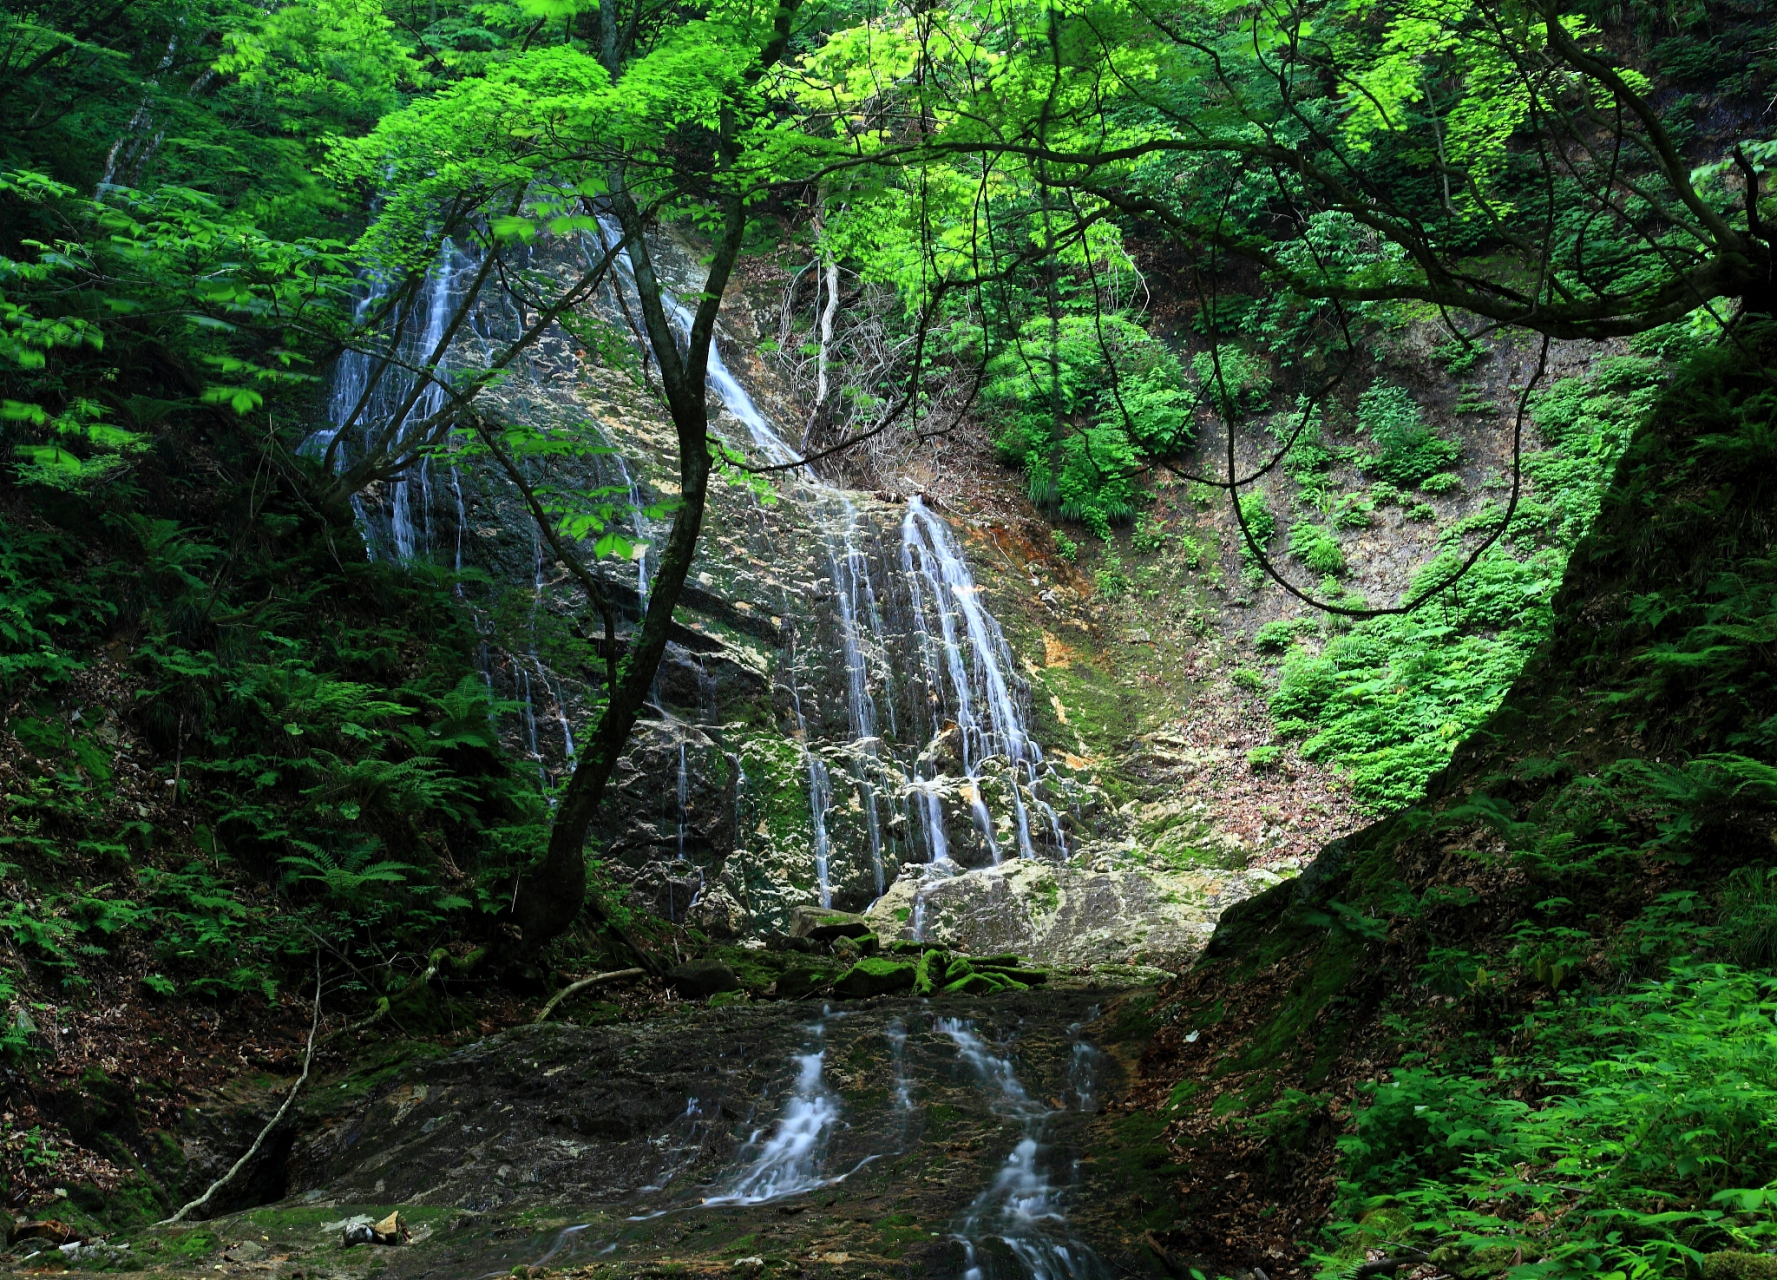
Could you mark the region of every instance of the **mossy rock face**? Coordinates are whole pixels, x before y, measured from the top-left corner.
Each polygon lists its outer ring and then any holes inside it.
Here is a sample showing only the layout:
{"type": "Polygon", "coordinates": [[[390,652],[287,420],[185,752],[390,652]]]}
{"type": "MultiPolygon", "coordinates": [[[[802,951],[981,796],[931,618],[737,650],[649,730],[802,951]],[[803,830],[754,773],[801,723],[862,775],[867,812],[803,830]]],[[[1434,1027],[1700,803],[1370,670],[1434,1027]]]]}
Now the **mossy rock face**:
{"type": "Polygon", "coordinates": [[[781,999],[792,1000],[801,999],[826,986],[832,981],[835,975],[831,968],[807,967],[787,970],[777,981],[776,995],[781,999]]]}
{"type": "Polygon", "coordinates": [[[911,963],[883,958],[865,958],[856,964],[834,983],[835,993],[847,999],[865,998],[910,988],[914,985],[916,966],[911,963]]]}
{"type": "Polygon", "coordinates": [[[840,937],[860,939],[873,933],[872,927],[862,916],[829,908],[809,905],[796,906],[791,915],[789,933],[794,937],[805,937],[815,941],[831,941],[840,937]]]}
{"type": "Polygon", "coordinates": [[[984,995],[1006,990],[1023,989],[1023,984],[1013,982],[991,972],[969,972],[960,978],[946,984],[940,991],[945,995],[984,995]]]}
{"type": "Polygon", "coordinates": [[[1703,1280],[1777,1280],[1777,1255],[1744,1252],[1731,1250],[1712,1253],[1704,1257],[1702,1268],[1703,1280]]]}
{"type": "Polygon", "coordinates": [[[669,979],[682,994],[689,996],[707,996],[739,990],[742,984],[729,966],[719,961],[699,960],[677,966],[668,973],[669,979]]]}

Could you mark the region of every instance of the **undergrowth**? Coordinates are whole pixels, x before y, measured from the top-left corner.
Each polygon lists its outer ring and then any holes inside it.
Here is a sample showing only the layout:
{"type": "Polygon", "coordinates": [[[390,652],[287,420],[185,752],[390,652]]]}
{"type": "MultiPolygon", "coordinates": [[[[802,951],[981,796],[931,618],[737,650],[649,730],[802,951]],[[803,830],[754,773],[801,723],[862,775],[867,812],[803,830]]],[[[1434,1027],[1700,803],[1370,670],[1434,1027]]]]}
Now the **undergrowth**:
{"type": "MultiPolygon", "coordinates": [[[[1271,705],[1279,736],[1301,738],[1303,756],[1347,770],[1355,798],[1378,814],[1400,809],[1420,797],[1427,779],[1446,764],[1455,748],[1494,710],[1553,623],[1552,602],[1572,551],[1593,521],[1617,460],[1659,391],[1664,365],[1651,355],[1603,359],[1589,375],[1560,380],[1534,402],[1534,423],[1544,447],[1527,455],[1523,469],[1531,484],[1505,536],[1453,590],[1411,614],[1368,619],[1317,648],[1306,630],[1286,655],[1271,705]]],[[[1405,393],[1381,384],[1363,396],[1369,432],[1389,450],[1418,460],[1377,470],[1392,482],[1422,479],[1451,460],[1454,448],[1430,435],[1405,393]]],[[[1504,504],[1490,501],[1482,510],[1442,531],[1443,551],[1420,570],[1411,589],[1448,571],[1467,537],[1498,524],[1504,504]]],[[[1337,573],[1343,566],[1336,541],[1324,527],[1303,522],[1292,531],[1292,550],[1320,573],[1337,573]]],[[[1354,524],[1363,509],[1348,506],[1354,524]]],[[[1282,647],[1268,632],[1267,647],[1282,647]]]]}

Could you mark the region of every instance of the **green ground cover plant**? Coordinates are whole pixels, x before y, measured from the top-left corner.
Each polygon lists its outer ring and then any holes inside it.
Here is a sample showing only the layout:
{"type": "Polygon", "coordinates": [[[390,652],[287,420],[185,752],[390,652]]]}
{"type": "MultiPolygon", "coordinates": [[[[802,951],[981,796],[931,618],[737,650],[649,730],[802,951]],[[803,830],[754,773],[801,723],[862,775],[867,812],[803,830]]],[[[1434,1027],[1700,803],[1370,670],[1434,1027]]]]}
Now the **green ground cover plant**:
{"type": "MultiPolygon", "coordinates": [[[[1528,456],[1523,467],[1533,486],[1521,504],[1507,540],[1483,557],[1459,588],[1413,614],[1362,621],[1318,650],[1295,648],[1287,655],[1271,707],[1279,734],[1301,738],[1303,755],[1348,769],[1354,795],[1378,814],[1410,804],[1454,750],[1496,707],[1529,656],[1545,639],[1553,616],[1551,605],[1570,553],[1595,518],[1617,460],[1653,402],[1664,379],[1662,362],[1652,355],[1606,358],[1592,373],[1559,381],[1534,401],[1533,420],[1542,448],[1528,456]]],[[[1409,398],[1372,392],[1365,397],[1399,419],[1402,434],[1421,429],[1409,398]]],[[[1464,530],[1498,519],[1496,504],[1445,533],[1446,542],[1456,546],[1464,530]]],[[[1434,575],[1449,562],[1440,557],[1420,572],[1434,575]]]]}

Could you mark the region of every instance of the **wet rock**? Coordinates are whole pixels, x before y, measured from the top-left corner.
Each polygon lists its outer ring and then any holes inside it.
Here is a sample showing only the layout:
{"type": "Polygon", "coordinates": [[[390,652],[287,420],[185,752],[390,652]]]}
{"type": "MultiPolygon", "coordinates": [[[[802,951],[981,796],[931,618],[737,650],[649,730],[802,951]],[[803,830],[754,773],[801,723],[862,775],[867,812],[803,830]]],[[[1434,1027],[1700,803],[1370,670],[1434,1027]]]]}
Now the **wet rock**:
{"type": "Polygon", "coordinates": [[[750,914],[736,899],[725,884],[717,883],[709,886],[689,904],[684,917],[688,923],[719,939],[733,939],[746,932],[750,922],[750,914]]]}
{"type": "Polygon", "coordinates": [[[740,989],[741,983],[732,969],[722,962],[703,960],[682,964],[669,971],[668,978],[682,995],[699,998],[740,989]]]}
{"type": "Polygon", "coordinates": [[[865,915],[883,939],[911,939],[917,913],[926,940],[955,950],[979,954],[1006,950],[1047,965],[1143,964],[1176,971],[1200,952],[1221,909],[1266,887],[1273,877],[1263,872],[1178,871],[1118,865],[1107,857],[1101,870],[1052,863],[1042,859],[1017,859],[948,877],[923,868],[909,868],[865,915]]]}
{"type": "Polygon", "coordinates": [[[850,963],[854,962],[864,957],[876,955],[880,949],[880,941],[873,932],[856,937],[842,935],[834,938],[829,945],[834,958],[850,963]]]}
{"type": "Polygon", "coordinates": [[[789,933],[794,937],[808,938],[816,942],[830,941],[838,937],[859,938],[875,932],[863,916],[817,906],[802,905],[795,907],[791,915],[789,933]]]}
{"type": "Polygon", "coordinates": [[[915,966],[909,962],[878,958],[867,958],[859,961],[834,983],[835,994],[847,999],[860,999],[912,988],[915,978],[915,966]]]}

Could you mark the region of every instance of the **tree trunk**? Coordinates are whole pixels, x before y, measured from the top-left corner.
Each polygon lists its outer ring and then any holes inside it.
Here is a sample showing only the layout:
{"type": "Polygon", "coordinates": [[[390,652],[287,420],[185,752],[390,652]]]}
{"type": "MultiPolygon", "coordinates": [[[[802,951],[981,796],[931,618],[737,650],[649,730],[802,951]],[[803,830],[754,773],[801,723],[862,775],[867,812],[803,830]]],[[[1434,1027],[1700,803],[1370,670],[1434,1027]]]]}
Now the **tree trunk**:
{"type": "MultiPolygon", "coordinates": [[[[741,201],[730,199],[723,236],[714,253],[684,352],[665,308],[642,230],[642,215],[618,182],[611,198],[630,241],[635,283],[649,345],[653,348],[677,436],[681,493],[640,630],[619,663],[605,710],[587,743],[559,800],[545,857],[523,875],[514,895],[511,920],[519,927],[521,948],[530,954],[567,929],[588,901],[584,845],[613,771],[651,691],[698,542],[711,472],[706,376],[717,311],[740,248],[746,219],[741,201]]],[[[596,896],[591,899],[591,912],[602,924],[610,918],[596,896]]],[[[626,937],[646,968],[655,964],[626,937]]]]}

